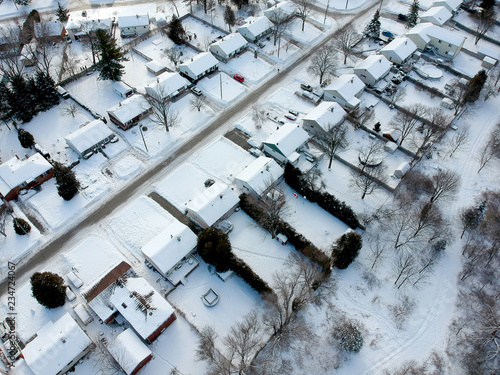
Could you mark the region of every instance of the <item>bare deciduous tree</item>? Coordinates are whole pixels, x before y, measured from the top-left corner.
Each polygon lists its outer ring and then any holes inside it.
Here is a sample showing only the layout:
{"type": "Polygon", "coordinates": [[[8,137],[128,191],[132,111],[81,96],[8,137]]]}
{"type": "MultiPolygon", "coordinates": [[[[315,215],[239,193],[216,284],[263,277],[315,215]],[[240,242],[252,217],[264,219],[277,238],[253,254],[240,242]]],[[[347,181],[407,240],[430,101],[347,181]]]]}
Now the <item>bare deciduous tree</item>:
{"type": "Polygon", "coordinates": [[[0,70],[11,80],[14,78],[23,76],[24,66],[18,56],[21,49],[19,25],[11,24],[13,25],[3,26],[0,32],[0,37],[5,40],[5,49],[0,60],[0,70]]]}
{"type": "Polygon", "coordinates": [[[376,139],[370,139],[368,145],[358,149],[359,155],[359,160],[361,164],[361,171],[365,170],[367,166],[374,165],[378,164],[384,151],[384,143],[376,139]]]}
{"type": "Polygon", "coordinates": [[[404,294],[399,296],[398,301],[395,305],[390,306],[390,309],[396,322],[396,326],[401,329],[413,311],[416,305],[414,300],[407,295],[404,294]]]}
{"type": "Polygon", "coordinates": [[[165,99],[166,96],[165,91],[160,85],[156,91],[152,92],[148,95],[145,96],[148,103],[151,106],[152,110],[150,117],[153,123],[164,127],[168,133],[170,127],[177,125],[180,120],[177,113],[171,109],[171,101],[165,99]]]}
{"type": "Polygon", "coordinates": [[[348,148],[349,142],[347,138],[348,130],[346,126],[342,124],[333,125],[329,124],[324,132],[319,132],[316,138],[316,143],[319,148],[329,159],[328,169],[330,170],[334,158],[337,153],[348,148]]]}
{"type": "Polygon", "coordinates": [[[434,203],[439,200],[446,200],[454,198],[458,192],[460,187],[461,181],[460,176],[455,172],[447,170],[439,170],[436,174],[431,177],[432,183],[432,192],[428,203],[434,203]]]}
{"type": "Polygon", "coordinates": [[[281,220],[281,218],[287,215],[289,211],[286,200],[286,196],[282,190],[278,188],[273,188],[271,191],[260,199],[260,204],[266,214],[264,221],[269,229],[272,238],[275,238],[277,234],[277,227],[281,220]]]}
{"type": "Polygon", "coordinates": [[[180,62],[181,56],[181,49],[176,46],[172,46],[171,48],[167,48],[162,51],[162,56],[164,56],[168,58],[176,67],[179,62],[180,62]]]}
{"type": "Polygon", "coordinates": [[[203,107],[204,108],[207,104],[206,98],[205,97],[200,95],[201,96],[194,95],[190,102],[190,106],[192,110],[197,110],[199,113],[203,107]]]}
{"type": "Polygon", "coordinates": [[[272,32],[274,41],[274,46],[278,45],[278,51],[277,56],[279,59],[279,55],[281,44],[281,40],[284,34],[289,27],[289,17],[287,13],[283,9],[279,8],[275,8],[271,14],[269,14],[268,18],[273,24],[272,28],[272,32]]]}
{"type": "Polygon", "coordinates": [[[477,173],[479,173],[492,159],[500,157],[500,123],[495,126],[495,127],[490,134],[487,140],[479,150],[477,156],[478,161],[480,166],[477,173]]]}
{"type": "Polygon", "coordinates": [[[311,61],[311,65],[307,69],[309,73],[318,77],[320,85],[323,83],[323,79],[337,66],[337,53],[335,49],[331,45],[327,44],[320,48],[312,58],[311,61]]]}
{"type": "Polygon", "coordinates": [[[476,20],[477,23],[475,41],[475,46],[479,42],[495,23],[495,13],[493,7],[488,9],[484,9],[477,15],[476,20]]]}
{"type": "Polygon", "coordinates": [[[464,125],[464,126],[460,128],[457,132],[452,138],[449,145],[450,149],[450,155],[448,156],[452,157],[455,152],[460,148],[465,147],[468,143],[470,139],[470,126],[468,125],[464,125]]]}
{"type": "Polygon", "coordinates": [[[410,139],[411,144],[416,148],[416,155],[424,155],[432,144],[437,140],[446,129],[450,121],[449,117],[442,112],[440,108],[430,108],[426,114],[426,118],[429,122],[429,124],[422,124],[418,129],[419,135],[413,132],[413,136],[410,139]]]}
{"type": "Polygon", "coordinates": [[[419,122],[419,117],[422,117],[428,113],[429,108],[421,104],[415,104],[408,107],[404,107],[402,111],[398,112],[396,116],[391,120],[390,125],[401,132],[400,145],[402,145],[404,141],[413,131],[419,122]]]}
{"type": "Polygon", "coordinates": [[[63,116],[70,116],[74,118],[78,113],[79,109],[79,106],[73,101],[67,101],[60,107],[60,111],[63,116]]]}
{"type": "Polygon", "coordinates": [[[345,65],[347,62],[347,58],[355,54],[354,48],[358,41],[359,41],[360,37],[355,28],[351,25],[346,25],[340,29],[337,33],[336,38],[336,45],[339,50],[343,56],[344,60],[343,64],[345,65]]]}
{"type": "Polygon", "coordinates": [[[298,9],[297,12],[298,17],[302,20],[302,31],[304,31],[305,24],[306,20],[309,15],[313,10],[312,7],[314,4],[315,0],[299,0],[296,4],[298,9]]]}
{"type": "Polygon", "coordinates": [[[37,69],[44,73],[48,76],[53,76],[49,73],[51,73],[52,62],[57,53],[58,50],[53,48],[51,39],[50,38],[50,28],[48,22],[40,22],[38,27],[37,38],[37,48],[36,65],[37,69]]]}
{"type": "Polygon", "coordinates": [[[392,106],[396,105],[403,100],[406,96],[406,89],[403,85],[398,85],[392,92],[390,96],[389,95],[390,103],[392,106]]]}
{"type": "Polygon", "coordinates": [[[261,128],[266,119],[266,114],[264,108],[260,105],[256,104],[252,106],[252,119],[255,124],[256,128],[259,129],[261,128]]]}
{"type": "Polygon", "coordinates": [[[366,195],[369,195],[381,188],[380,182],[384,183],[387,181],[386,168],[384,164],[377,165],[379,166],[365,168],[361,173],[353,170],[350,171],[351,179],[351,185],[359,190],[362,194],[361,199],[364,199],[366,195]]]}

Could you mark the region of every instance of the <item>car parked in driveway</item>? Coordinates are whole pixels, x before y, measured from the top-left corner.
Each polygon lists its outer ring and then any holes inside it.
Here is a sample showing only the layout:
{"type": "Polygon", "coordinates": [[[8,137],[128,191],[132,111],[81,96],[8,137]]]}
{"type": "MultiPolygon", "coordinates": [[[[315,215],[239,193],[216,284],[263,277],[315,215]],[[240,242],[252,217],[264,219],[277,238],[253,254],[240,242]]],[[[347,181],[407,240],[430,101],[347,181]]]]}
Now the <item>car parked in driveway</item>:
{"type": "Polygon", "coordinates": [[[198,87],[194,86],[192,87],[191,88],[191,92],[196,95],[199,96],[203,95],[202,94],[202,91],[198,87]]]}
{"type": "Polygon", "coordinates": [[[294,115],[290,113],[288,113],[284,115],[284,117],[292,121],[296,121],[297,117],[294,115]]]}
{"type": "Polygon", "coordinates": [[[395,35],[391,32],[386,30],[382,32],[382,36],[383,35],[389,38],[393,38],[394,36],[395,35]]]}
{"type": "Polygon", "coordinates": [[[300,87],[304,90],[310,92],[312,92],[313,88],[309,85],[305,84],[301,84],[300,87]]]}
{"type": "Polygon", "coordinates": [[[79,288],[83,285],[83,281],[73,272],[69,272],[67,275],[67,277],[72,284],[77,288],[79,288]]]}
{"type": "Polygon", "coordinates": [[[297,115],[299,115],[297,111],[293,110],[289,110],[289,113],[297,117],[299,116],[297,115]]]}
{"type": "Polygon", "coordinates": [[[244,81],[244,77],[239,74],[235,74],[234,73],[233,78],[236,80],[241,83],[245,82],[244,81]]]}
{"type": "Polygon", "coordinates": [[[408,16],[404,14],[400,14],[402,13],[398,14],[398,19],[405,22],[408,20],[408,16]]]}

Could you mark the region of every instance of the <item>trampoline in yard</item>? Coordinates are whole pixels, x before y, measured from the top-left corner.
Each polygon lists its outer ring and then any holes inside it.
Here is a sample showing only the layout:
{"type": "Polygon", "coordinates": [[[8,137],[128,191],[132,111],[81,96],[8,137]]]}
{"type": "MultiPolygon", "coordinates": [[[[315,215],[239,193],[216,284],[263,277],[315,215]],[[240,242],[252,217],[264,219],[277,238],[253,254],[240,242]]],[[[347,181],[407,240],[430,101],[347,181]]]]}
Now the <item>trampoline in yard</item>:
{"type": "Polygon", "coordinates": [[[211,288],[202,296],[202,300],[204,304],[208,307],[212,307],[216,305],[219,301],[219,295],[211,288]]]}

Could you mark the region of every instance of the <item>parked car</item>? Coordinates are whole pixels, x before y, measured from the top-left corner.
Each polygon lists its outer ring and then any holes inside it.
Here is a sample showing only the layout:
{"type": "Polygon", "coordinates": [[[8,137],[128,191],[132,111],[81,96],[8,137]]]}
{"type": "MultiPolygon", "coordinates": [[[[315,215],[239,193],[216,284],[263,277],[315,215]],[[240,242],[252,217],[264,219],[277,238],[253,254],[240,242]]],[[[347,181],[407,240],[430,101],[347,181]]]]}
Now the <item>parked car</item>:
{"type": "Polygon", "coordinates": [[[198,87],[194,86],[192,87],[191,88],[191,92],[196,95],[199,96],[203,95],[202,94],[202,91],[198,87]]]}
{"type": "Polygon", "coordinates": [[[59,85],[58,84],[55,88],[59,95],[64,99],[68,99],[70,96],[68,92],[62,87],[59,85]]]}
{"type": "Polygon", "coordinates": [[[408,19],[407,15],[403,14],[398,14],[398,19],[402,21],[406,22],[408,19]]]}
{"type": "Polygon", "coordinates": [[[386,30],[382,32],[382,35],[387,36],[385,37],[393,38],[394,36],[395,35],[391,32],[386,30]]]}
{"type": "Polygon", "coordinates": [[[66,290],[66,296],[67,300],[71,302],[72,301],[76,299],[76,295],[74,293],[70,288],[71,287],[67,287],[66,290]]]}
{"type": "Polygon", "coordinates": [[[292,121],[296,121],[297,117],[294,115],[290,113],[288,113],[284,115],[284,117],[292,121]]]}
{"type": "Polygon", "coordinates": [[[245,82],[244,81],[244,77],[238,74],[234,74],[233,77],[236,80],[241,83],[245,82]]]}
{"type": "Polygon", "coordinates": [[[289,110],[289,113],[297,117],[299,116],[297,115],[299,115],[297,111],[293,110],[289,110]]]}
{"type": "Polygon", "coordinates": [[[301,84],[300,87],[304,90],[310,92],[312,92],[313,88],[309,85],[305,84],[301,84]]]}
{"type": "Polygon", "coordinates": [[[72,284],[77,288],[80,288],[83,284],[83,282],[73,271],[69,273],[68,272],[67,277],[72,284]]]}

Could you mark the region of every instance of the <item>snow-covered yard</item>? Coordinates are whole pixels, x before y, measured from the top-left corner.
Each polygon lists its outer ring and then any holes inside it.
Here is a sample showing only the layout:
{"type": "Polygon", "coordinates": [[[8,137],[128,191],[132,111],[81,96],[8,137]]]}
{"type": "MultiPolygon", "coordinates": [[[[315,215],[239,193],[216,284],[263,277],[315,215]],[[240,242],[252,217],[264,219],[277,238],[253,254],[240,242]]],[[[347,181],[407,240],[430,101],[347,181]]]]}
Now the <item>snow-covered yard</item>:
{"type": "Polygon", "coordinates": [[[232,59],[226,64],[220,66],[220,70],[232,75],[236,73],[243,75],[246,81],[249,81],[253,84],[260,82],[272,72],[274,71],[273,67],[262,59],[254,58],[252,51],[248,51],[237,57],[232,59]]]}
{"type": "Polygon", "coordinates": [[[225,105],[230,104],[245,95],[248,90],[247,84],[243,84],[237,81],[227,74],[223,72],[218,72],[208,77],[206,77],[198,82],[197,86],[201,88],[209,97],[218,102],[225,105]]]}

